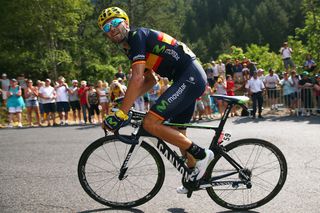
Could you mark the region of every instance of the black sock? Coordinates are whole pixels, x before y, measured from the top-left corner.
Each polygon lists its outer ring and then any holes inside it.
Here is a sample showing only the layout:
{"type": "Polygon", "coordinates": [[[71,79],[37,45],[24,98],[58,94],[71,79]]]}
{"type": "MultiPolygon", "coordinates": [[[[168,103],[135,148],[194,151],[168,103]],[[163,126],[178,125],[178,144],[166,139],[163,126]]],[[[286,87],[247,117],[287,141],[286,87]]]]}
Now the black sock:
{"type": "Polygon", "coordinates": [[[202,160],[203,159],[206,157],[205,150],[192,142],[191,146],[186,150],[186,151],[191,154],[194,158],[202,160]]]}

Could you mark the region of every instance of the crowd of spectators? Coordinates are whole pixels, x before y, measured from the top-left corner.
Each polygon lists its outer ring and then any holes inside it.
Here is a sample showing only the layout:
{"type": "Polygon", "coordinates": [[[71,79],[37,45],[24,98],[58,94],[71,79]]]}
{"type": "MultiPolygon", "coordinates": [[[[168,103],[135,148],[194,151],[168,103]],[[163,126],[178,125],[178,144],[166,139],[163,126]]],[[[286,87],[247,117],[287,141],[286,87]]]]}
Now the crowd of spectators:
{"type": "MultiPolygon", "coordinates": [[[[235,95],[246,95],[252,98],[252,116],[254,119],[257,110],[260,118],[262,118],[262,112],[263,105],[266,101],[270,106],[270,110],[278,110],[279,102],[287,107],[290,114],[298,113],[309,116],[313,113],[312,108],[316,108],[315,112],[320,114],[320,75],[316,64],[311,55],[307,55],[305,63],[301,66],[305,71],[297,75],[296,67],[291,58],[292,50],[286,42],[280,50],[285,68],[283,72],[275,71],[271,68],[265,71],[261,68],[257,68],[257,64],[246,58],[240,59],[213,60],[205,70],[208,82],[204,93],[196,101],[193,121],[218,118],[222,117],[226,104],[222,100],[211,98],[213,94],[234,96],[235,95]],[[303,111],[298,111],[302,107],[303,111]]],[[[39,80],[35,82],[21,75],[16,78],[9,79],[5,73],[2,74],[0,95],[2,106],[6,107],[8,114],[8,127],[13,127],[15,119],[18,127],[22,127],[24,122],[26,126],[53,126],[75,124],[84,125],[101,123],[104,117],[110,113],[116,99],[125,95],[127,83],[131,76],[131,69],[125,74],[120,66],[111,83],[100,79],[96,82],[88,82],[82,79],[79,83],[76,79],[70,80],[70,86],[62,75],[54,82],[48,78],[43,81],[39,80]],[[26,122],[22,121],[22,112],[26,107],[26,122]]],[[[158,97],[170,87],[170,81],[157,75],[157,82],[153,88],[134,102],[134,109],[141,111],[148,111],[153,104],[157,101],[158,97]]],[[[242,115],[240,109],[233,107],[230,117],[242,115]]]]}

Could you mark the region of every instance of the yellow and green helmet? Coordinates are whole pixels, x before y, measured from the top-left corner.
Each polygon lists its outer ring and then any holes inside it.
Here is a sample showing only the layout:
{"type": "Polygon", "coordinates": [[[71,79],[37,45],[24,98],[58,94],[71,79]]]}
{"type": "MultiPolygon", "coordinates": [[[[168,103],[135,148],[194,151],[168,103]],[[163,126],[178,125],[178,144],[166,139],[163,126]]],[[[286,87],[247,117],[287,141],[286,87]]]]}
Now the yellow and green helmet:
{"type": "Polygon", "coordinates": [[[117,7],[111,7],[104,9],[101,13],[98,19],[98,25],[101,30],[102,28],[106,21],[107,21],[113,18],[121,18],[125,19],[128,23],[129,25],[129,18],[125,11],[117,7]]]}

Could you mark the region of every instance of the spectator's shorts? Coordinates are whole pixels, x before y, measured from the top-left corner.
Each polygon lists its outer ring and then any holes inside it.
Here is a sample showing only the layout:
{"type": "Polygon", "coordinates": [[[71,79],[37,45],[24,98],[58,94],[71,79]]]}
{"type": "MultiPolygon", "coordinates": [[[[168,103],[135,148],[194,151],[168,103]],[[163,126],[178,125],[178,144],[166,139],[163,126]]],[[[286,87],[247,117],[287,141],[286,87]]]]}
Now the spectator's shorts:
{"type": "Polygon", "coordinates": [[[39,104],[40,114],[44,114],[43,104],[39,102],[39,104]]]}
{"type": "Polygon", "coordinates": [[[10,112],[8,113],[21,113],[22,111],[22,107],[9,107],[8,111],[10,112]]]}
{"type": "Polygon", "coordinates": [[[70,111],[70,107],[69,102],[56,102],[57,110],[57,112],[68,112],[70,111]]]}
{"type": "Polygon", "coordinates": [[[291,68],[295,67],[295,65],[291,58],[285,58],[287,59],[283,59],[284,65],[286,69],[288,69],[290,65],[291,68]]]}
{"type": "Polygon", "coordinates": [[[54,103],[44,103],[43,105],[43,109],[45,113],[54,112],[52,113],[56,112],[56,104],[54,103]]]}
{"type": "Polygon", "coordinates": [[[26,107],[38,107],[39,105],[39,104],[38,100],[26,100],[26,107]]]}
{"type": "Polygon", "coordinates": [[[295,93],[290,93],[292,94],[284,95],[284,101],[286,106],[289,107],[291,106],[292,102],[295,98],[295,93]]]}
{"type": "Polygon", "coordinates": [[[205,72],[200,64],[194,59],[189,65],[184,72],[180,76],[176,76],[172,85],[158,98],[156,102],[151,108],[149,112],[150,113],[163,120],[167,120],[170,119],[170,122],[183,124],[184,123],[189,123],[192,117],[194,111],[196,100],[199,97],[203,94],[207,80],[205,72]]]}
{"type": "Polygon", "coordinates": [[[267,96],[269,99],[272,98],[278,98],[279,96],[279,91],[275,88],[267,88],[267,96]]]}
{"type": "Polygon", "coordinates": [[[78,101],[70,101],[70,104],[72,111],[80,110],[81,109],[80,102],[78,101]]]}

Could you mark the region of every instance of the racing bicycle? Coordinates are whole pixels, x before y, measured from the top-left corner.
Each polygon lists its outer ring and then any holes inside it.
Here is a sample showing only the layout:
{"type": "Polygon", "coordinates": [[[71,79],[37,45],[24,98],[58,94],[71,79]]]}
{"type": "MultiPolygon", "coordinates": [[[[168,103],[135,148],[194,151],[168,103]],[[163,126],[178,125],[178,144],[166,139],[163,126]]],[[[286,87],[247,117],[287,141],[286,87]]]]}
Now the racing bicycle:
{"type": "Polygon", "coordinates": [[[115,208],[129,208],[141,205],[152,199],[159,191],[164,183],[165,175],[165,167],[161,155],[169,161],[178,171],[182,176],[182,183],[188,190],[187,196],[191,197],[192,193],[202,190],[206,190],[211,199],[219,205],[232,210],[247,210],[262,206],[274,198],[281,190],[286,180],[287,174],[287,165],[285,157],[279,149],[273,144],[264,140],[252,138],[238,140],[230,143],[224,142],[230,140],[231,135],[222,131],[233,106],[238,105],[247,110],[246,104],[250,98],[243,96],[232,96],[214,95],[213,97],[227,102],[227,106],[218,126],[212,126],[196,124],[179,124],[167,122],[163,124],[174,127],[182,127],[204,129],[216,131],[209,147],[214,153],[214,158],[209,165],[204,176],[199,181],[191,182],[187,181],[192,170],[186,165],[186,160],[169,147],[164,141],[149,134],[142,128],[142,123],[145,113],[131,109],[126,125],[131,125],[133,129],[131,135],[125,135],[117,131],[112,135],[105,136],[95,141],[86,148],[80,158],[78,165],[78,175],[81,185],[87,194],[99,203],[115,208]]]}

